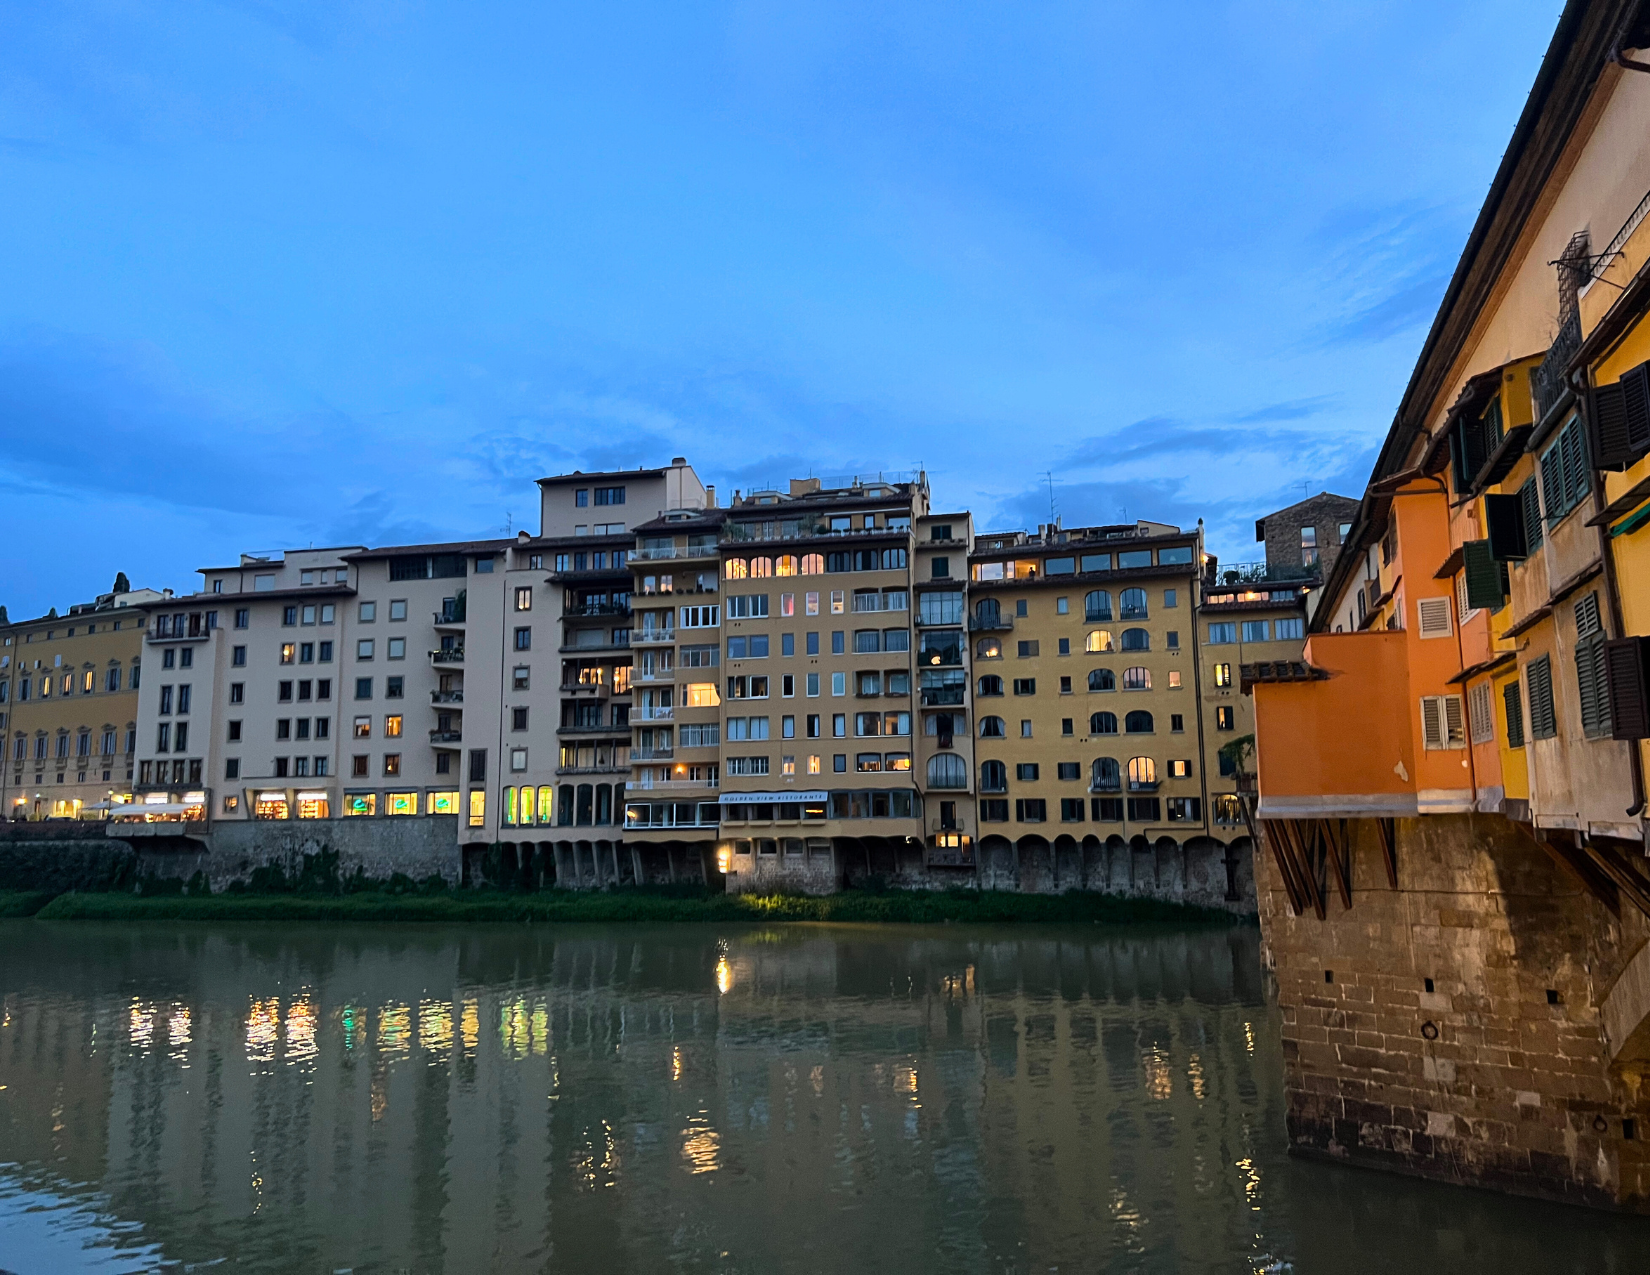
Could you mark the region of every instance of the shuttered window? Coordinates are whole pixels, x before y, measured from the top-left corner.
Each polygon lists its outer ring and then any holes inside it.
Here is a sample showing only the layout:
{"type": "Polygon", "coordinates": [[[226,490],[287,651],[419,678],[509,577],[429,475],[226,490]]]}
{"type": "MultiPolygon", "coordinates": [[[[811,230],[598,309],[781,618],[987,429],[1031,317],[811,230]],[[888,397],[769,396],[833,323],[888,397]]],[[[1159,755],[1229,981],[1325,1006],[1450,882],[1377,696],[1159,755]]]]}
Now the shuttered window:
{"type": "Polygon", "coordinates": [[[1426,750],[1454,749],[1462,748],[1465,743],[1464,717],[1462,700],[1459,695],[1422,696],[1420,701],[1423,732],[1423,745],[1426,750]]]}
{"type": "Polygon", "coordinates": [[[1542,497],[1549,525],[1557,523],[1583,500],[1589,488],[1585,434],[1580,420],[1573,417],[1541,459],[1542,497]]]}
{"type": "Polygon", "coordinates": [[[1463,545],[1462,598],[1465,604],[1461,611],[1465,620],[1465,608],[1498,610],[1503,606],[1506,596],[1503,563],[1492,558],[1489,540],[1470,541],[1463,545]]]}
{"type": "Polygon", "coordinates": [[[1525,666],[1525,681],[1528,692],[1529,728],[1530,737],[1537,740],[1553,738],[1556,734],[1556,717],[1552,688],[1550,658],[1544,655],[1525,666]]]}
{"type": "Polygon", "coordinates": [[[1483,497],[1489,555],[1498,562],[1521,561],[1529,556],[1529,545],[1525,525],[1525,504],[1522,492],[1514,494],[1488,494],[1483,497]]]}
{"type": "Polygon", "coordinates": [[[1539,490],[1536,478],[1531,476],[1520,489],[1518,496],[1523,506],[1523,520],[1527,552],[1531,554],[1542,544],[1544,532],[1542,520],[1539,490]]]}
{"type": "Polygon", "coordinates": [[[1603,650],[1613,738],[1623,740],[1650,738],[1650,637],[1629,637],[1605,642],[1603,650]]]}
{"type": "Polygon", "coordinates": [[[1600,617],[1597,592],[1592,592],[1579,599],[1574,606],[1576,629],[1575,660],[1583,730],[1588,739],[1611,735],[1610,701],[1604,652],[1605,639],[1600,617]]]}
{"type": "Polygon", "coordinates": [[[1494,738],[1494,724],[1493,697],[1490,683],[1482,682],[1469,689],[1467,702],[1471,742],[1476,744],[1491,742],[1494,738]]]}
{"type": "Polygon", "coordinates": [[[1452,633],[1450,599],[1446,597],[1424,598],[1417,601],[1418,636],[1423,639],[1447,637],[1452,633]]]}
{"type": "Polygon", "coordinates": [[[1506,737],[1509,748],[1522,748],[1524,744],[1524,729],[1522,705],[1520,698],[1519,683],[1514,681],[1507,684],[1503,689],[1503,697],[1506,737]]]}
{"type": "Polygon", "coordinates": [[[1591,443],[1600,468],[1623,470],[1650,450],[1650,363],[1644,363],[1626,372],[1616,384],[1598,387],[1593,393],[1591,443]]]}

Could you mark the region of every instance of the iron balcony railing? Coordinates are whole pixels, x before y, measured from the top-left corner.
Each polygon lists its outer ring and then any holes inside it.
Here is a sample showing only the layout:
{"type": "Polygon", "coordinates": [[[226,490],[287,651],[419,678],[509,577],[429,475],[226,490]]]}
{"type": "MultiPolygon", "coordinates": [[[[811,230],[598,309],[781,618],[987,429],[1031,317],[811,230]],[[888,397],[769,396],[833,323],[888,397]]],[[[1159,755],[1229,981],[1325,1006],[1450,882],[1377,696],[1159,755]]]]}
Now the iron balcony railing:
{"type": "Polygon", "coordinates": [[[463,704],[463,690],[437,690],[431,692],[431,699],[433,704],[463,704]]]}
{"type": "Polygon", "coordinates": [[[591,603],[579,604],[566,608],[563,613],[565,617],[604,617],[627,616],[632,612],[629,603],[610,603],[591,603]]]}
{"type": "Polygon", "coordinates": [[[431,744],[460,743],[463,737],[460,730],[441,730],[437,729],[429,732],[431,744]]]}
{"type": "Polygon", "coordinates": [[[1548,353],[1532,375],[1532,389],[1538,418],[1544,418],[1560,400],[1567,389],[1569,364],[1583,341],[1578,311],[1572,312],[1563,321],[1548,353]]]}
{"type": "Polygon", "coordinates": [[[630,749],[630,762],[663,761],[674,760],[674,748],[660,748],[656,747],[649,749],[630,749]]]}
{"type": "Polygon", "coordinates": [[[1214,573],[1216,584],[1232,585],[1280,582],[1298,583],[1319,578],[1319,569],[1313,566],[1252,562],[1230,564],[1219,566],[1214,573]]]}
{"type": "Polygon", "coordinates": [[[432,662],[439,665],[464,663],[464,649],[461,645],[454,647],[439,648],[428,652],[432,662]]]}
{"type": "Polygon", "coordinates": [[[1014,616],[998,614],[977,614],[969,616],[967,624],[968,631],[976,632],[1008,631],[1014,629],[1014,616]]]}

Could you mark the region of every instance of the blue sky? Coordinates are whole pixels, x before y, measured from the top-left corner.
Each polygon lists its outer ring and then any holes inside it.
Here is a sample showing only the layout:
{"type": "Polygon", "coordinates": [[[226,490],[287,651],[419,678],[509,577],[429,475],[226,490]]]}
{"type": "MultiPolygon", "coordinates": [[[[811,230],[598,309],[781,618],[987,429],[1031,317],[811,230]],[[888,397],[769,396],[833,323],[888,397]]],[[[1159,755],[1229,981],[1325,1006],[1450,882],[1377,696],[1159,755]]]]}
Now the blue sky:
{"type": "Polygon", "coordinates": [[[1139,516],[1206,525],[1223,560],[1254,559],[1253,518],[1322,487],[1357,495],[1551,34],[1559,0],[1216,4],[742,3],[203,3],[91,0],[83,5],[11,5],[0,23],[0,498],[7,535],[0,599],[16,618],[92,597],[123,569],[138,583],[193,589],[193,569],[253,548],[470,537],[536,524],[535,477],[687,455],[721,491],[816,474],[928,468],[938,506],[973,507],[985,529],[1046,521],[1051,493],[1067,525],[1139,516]]]}

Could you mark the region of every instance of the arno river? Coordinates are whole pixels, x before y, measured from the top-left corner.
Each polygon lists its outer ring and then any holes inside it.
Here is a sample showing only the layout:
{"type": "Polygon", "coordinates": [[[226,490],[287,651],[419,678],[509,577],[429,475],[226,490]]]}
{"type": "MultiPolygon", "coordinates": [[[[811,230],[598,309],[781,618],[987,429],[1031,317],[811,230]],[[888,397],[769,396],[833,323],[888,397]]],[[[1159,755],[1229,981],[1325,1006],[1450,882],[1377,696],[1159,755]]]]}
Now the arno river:
{"type": "Polygon", "coordinates": [[[1284,1152],[1278,1036],[1259,969],[1257,932],[1043,928],[259,927],[0,923],[0,1268],[15,1272],[184,1270],[413,1272],[1378,1271],[1644,1271],[1650,1263],[1650,1224],[1292,1160],[1284,1152]]]}

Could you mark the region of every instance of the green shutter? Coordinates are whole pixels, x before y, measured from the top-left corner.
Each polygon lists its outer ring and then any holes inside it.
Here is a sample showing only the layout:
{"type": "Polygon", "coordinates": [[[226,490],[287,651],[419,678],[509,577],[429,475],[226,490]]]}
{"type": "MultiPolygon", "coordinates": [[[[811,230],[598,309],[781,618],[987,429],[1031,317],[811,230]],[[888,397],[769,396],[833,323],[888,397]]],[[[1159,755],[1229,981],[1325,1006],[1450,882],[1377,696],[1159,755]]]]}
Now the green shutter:
{"type": "Polygon", "coordinates": [[[1504,604],[1505,598],[1502,582],[1501,565],[1492,557],[1489,540],[1466,542],[1463,548],[1463,566],[1466,579],[1468,607],[1497,610],[1504,604]]]}
{"type": "Polygon", "coordinates": [[[1525,678],[1529,699],[1529,732],[1532,739],[1547,739],[1556,736],[1556,716],[1552,691],[1550,658],[1545,654],[1526,666],[1525,678]]]}
{"type": "Polygon", "coordinates": [[[1593,391],[1589,414],[1590,435],[1594,454],[1601,469],[1623,470],[1630,463],[1624,387],[1620,383],[1596,387],[1593,391]]]}
{"type": "Polygon", "coordinates": [[[1524,731],[1522,705],[1520,699],[1519,683],[1515,681],[1506,685],[1503,689],[1503,695],[1506,725],[1506,736],[1509,748],[1522,748],[1524,744],[1524,731]]]}
{"type": "Polygon", "coordinates": [[[1524,484],[1518,494],[1523,506],[1523,524],[1527,552],[1531,554],[1541,545],[1543,538],[1540,495],[1536,478],[1532,476],[1524,484]]]}
{"type": "Polygon", "coordinates": [[[1650,637],[1631,637],[1605,642],[1603,652],[1612,726],[1612,737],[1621,740],[1650,738],[1650,637]]]}
{"type": "Polygon", "coordinates": [[[1549,522],[1557,522],[1565,508],[1563,470],[1560,443],[1556,441],[1541,458],[1541,498],[1549,522]]]}

